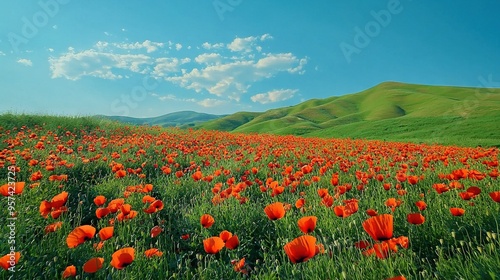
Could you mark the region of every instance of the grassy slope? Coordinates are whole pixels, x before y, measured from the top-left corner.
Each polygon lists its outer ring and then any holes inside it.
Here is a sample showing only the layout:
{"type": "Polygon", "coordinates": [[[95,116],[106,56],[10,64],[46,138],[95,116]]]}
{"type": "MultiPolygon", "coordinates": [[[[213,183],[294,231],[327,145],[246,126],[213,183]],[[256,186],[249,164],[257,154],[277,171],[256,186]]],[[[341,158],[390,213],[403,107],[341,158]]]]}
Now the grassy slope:
{"type": "Polygon", "coordinates": [[[258,132],[326,137],[343,137],[410,141],[434,143],[471,145],[500,145],[500,123],[496,120],[500,119],[500,89],[483,89],[456,87],[431,86],[386,82],[362,92],[338,97],[310,100],[295,106],[270,110],[256,115],[253,119],[236,118],[240,113],[222,118],[218,120],[198,125],[199,128],[213,129],[240,132],[258,132]],[[231,126],[226,126],[226,121],[237,120],[231,122],[231,126]]]}

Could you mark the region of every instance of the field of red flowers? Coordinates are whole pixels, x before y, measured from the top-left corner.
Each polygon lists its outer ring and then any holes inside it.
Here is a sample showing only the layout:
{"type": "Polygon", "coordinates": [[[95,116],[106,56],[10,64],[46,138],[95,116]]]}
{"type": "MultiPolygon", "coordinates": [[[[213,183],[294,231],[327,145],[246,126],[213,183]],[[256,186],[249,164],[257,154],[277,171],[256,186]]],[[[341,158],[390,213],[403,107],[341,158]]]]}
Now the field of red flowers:
{"type": "Polygon", "coordinates": [[[104,128],[92,127],[49,126],[41,124],[0,128],[1,241],[0,250],[1,279],[59,279],[63,278],[96,279],[476,279],[494,279],[500,275],[500,186],[497,148],[475,148],[345,139],[323,139],[142,127],[117,126],[104,128]]]}

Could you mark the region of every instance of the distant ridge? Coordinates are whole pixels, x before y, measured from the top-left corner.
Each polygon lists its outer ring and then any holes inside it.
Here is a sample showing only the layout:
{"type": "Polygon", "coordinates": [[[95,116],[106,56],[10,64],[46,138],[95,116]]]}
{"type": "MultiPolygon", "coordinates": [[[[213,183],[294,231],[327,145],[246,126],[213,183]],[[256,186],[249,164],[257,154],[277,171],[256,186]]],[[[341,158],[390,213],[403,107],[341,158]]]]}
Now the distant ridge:
{"type": "Polygon", "coordinates": [[[217,115],[202,113],[191,111],[180,111],[176,112],[167,114],[156,117],[146,118],[137,118],[122,116],[113,116],[97,115],[96,117],[117,121],[130,124],[139,125],[153,125],[167,127],[189,127],[199,123],[217,119],[227,115],[217,115]]]}

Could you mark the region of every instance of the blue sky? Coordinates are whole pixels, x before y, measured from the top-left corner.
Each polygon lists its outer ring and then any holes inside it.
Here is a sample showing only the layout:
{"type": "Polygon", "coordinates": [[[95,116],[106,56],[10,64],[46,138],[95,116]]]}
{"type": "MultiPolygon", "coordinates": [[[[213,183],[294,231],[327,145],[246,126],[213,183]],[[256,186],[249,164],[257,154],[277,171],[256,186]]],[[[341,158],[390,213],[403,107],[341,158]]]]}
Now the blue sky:
{"type": "Polygon", "coordinates": [[[96,114],[150,117],[183,110],[222,114],[244,111],[263,111],[273,108],[294,105],[306,100],[358,92],[385,81],[438,85],[500,87],[500,0],[487,0],[476,3],[469,1],[435,0],[333,1],[329,0],[307,1],[223,0],[196,1],[192,0],[110,1],[87,0],[41,0],[37,1],[3,1],[0,5],[0,75],[1,91],[0,112],[51,114],[56,115],[91,115],[96,114]]]}

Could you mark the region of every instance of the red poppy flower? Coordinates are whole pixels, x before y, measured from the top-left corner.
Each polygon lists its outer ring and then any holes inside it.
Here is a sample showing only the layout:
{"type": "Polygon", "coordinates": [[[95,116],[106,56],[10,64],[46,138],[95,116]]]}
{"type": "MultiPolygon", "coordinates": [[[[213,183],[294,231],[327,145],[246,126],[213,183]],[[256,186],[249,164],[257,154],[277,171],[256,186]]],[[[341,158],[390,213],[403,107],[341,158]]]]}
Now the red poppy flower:
{"type": "Polygon", "coordinates": [[[53,197],[50,203],[51,203],[52,208],[57,208],[55,209],[62,207],[66,202],[68,198],[68,192],[64,191],[63,192],[53,197]]]}
{"type": "Polygon", "coordinates": [[[89,273],[94,273],[101,269],[103,265],[104,261],[104,258],[98,257],[97,257],[89,259],[84,265],[83,268],[84,272],[89,273]]]}
{"type": "Polygon", "coordinates": [[[279,202],[275,202],[275,203],[270,204],[265,207],[264,211],[270,220],[277,220],[283,218],[285,214],[285,209],[283,203],[279,202]]]}
{"type": "Polygon", "coordinates": [[[210,228],[215,222],[214,218],[209,214],[205,214],[201,216],[200,221],[201,225],[205,228],[210,228]]]}
{"type": "Polygon", "coordinates": [[[161,227],[159,226],[154,226],[151,230],[150,234],[151,238],[155,238],[156,237],[163,231],[161,227]]]}
{"type": "Polygon", "coordinates": [[[490,192],[489,195],[495,202],[500,203],[500,191],[493,191],[495,192],[490,192]]]}
{"type": "Polygon", "coordinates": [[[234,235],[230,232],[226,230],[225,230],[223,231],[219,234],[219,237],[225,242],[233,236],[234,235]]]}
{"type": "Polygon", "coordinates": [[[104,204],[106,201],[106,197],[101,195],[99,195],[95,197],[94,200],[93,200],[96,206],[100,206],[104,205],[104,204]]]}
{"type": "Polygon", "coordinates": [[[450,208],[450,211],[453,216],[460,216],[464,215],[465,211],[465,209],[461,208],[450,208]]]}
{"type": "Polygon", "coordinates": [[[25,186],[25,182],[15,182],[14,184],[10,183],[5,184],[1,186],[0,187],[0,193],[4,196],[6,197],[12,195],[10,194],[14,194],[18,195],[21,194],[25,186]]]}
{"type": "Polygon", "coordinates": [[[7,254],[1,258],[0,259],[0,266],[5,270],[7,270],[11,267],[15,266],[18,262],[21,256],[22,255],[18,252],[13,253],[15,254],[8,253],[10,254],[7,254]],[[15,260],[12,260],[13,259],[15,260]]]}
{"type": "Polygon", "coordinates": [[[101,240],[104,241],[112,237],[114,232],[114,227],[110,226],[112,227],[106,227],[101,229],[98,234],[101,240]]]}
{"type": "Polygon", "coordinates": [[[161,257],[163,254],[164,253],[158,250],[160,249],[154,248],[150,249],[149,249],[144,252],[146,253],[144,253],[147,258],[150,258],[154,256],[161,257]]]}
{"type": "Polygon", "coordinates": [[[150,206],[146,209],[143,211],[145,212],[149,214],[150,214],[154,213],[163,209],[164,205],[162,201],[160,200],[156,200],[152,202],[150,206]]]}
{"type": "Polygon", "coordinates": [[[310,235],[303,235],[293,240],[285,245],[284,248],[285,252],[289,258],[292,263],[296,263],[305,262],[316,255],[316,238],[310,235]]]}
{"type": "Polygon", "coordinates": [[[115,268],[120,270],[131,264],[134,261],[135,257],[135,249],[131,247],[127,247],[116,251],[112,256],[111,266],[115,268]]]}
{"type": "Polygon", "coordinates": [[[62,227],[63,222],[57,222],[50,224],[46,226],[44,232],[47,233],[54,232],[62,227]]]}
{"type": "Polygon", "coordinates": [[[407,215],[407,219],[409,223],[416,225],[419,225],[424,223],[425,221],[425,217],[419,213],[411,213],[407,215]]]}
{"type": "Polygon", "coordinates": [[[366,212],[369,216],[374,216],[378,215],[377,211],[373,209],[367,209],[366,212]]]}
{"type": "Polygon", "coordinates": [[[219,252],[225,245],[224,241],[219,237],[212,237],[205,239],[203,242],[205,252],[209,254],[215,254],[219,252]]]}
{"type": "Polygon", "coordinates": [[[95,213],[97,218],[100,219],[106,216],[110,213],[110,210],[108,208],[104,208],[100,207],[101,208],[96,209],[96,212],[95,213]]]}
{"type": "Polygon", "coordinates": [[[74,248],[80,245],[86,241],[91,239],[94,237],[96,230],[93,226],[88,225],[84,225],[74,229],[68,236],[66,240],[67,246],[70,248],[74,248]]]}
{"type": "Polygon", "coordinates": [[[226,241],[225,246],[227,249],[231,250],[235,249],[239,246],[239,242],[240,243],[237,235],[234,235],[226,241]]]}
{"type": "Polygon", "coordinates": [[[393,216],[389,214],[383,214],[376,216],[372,217],[364,221],[362,225],[366,232],[376,241],[382,241],[391,239],[393,234],[393,216]]]}
{"type": "Polygon", "coordinates": [[[422,211],[426,209],[427,205],[424,201],[417,201],[415,204],[420,211],[422,211]]]}
{"type": "Polygon", "coordinates": [[[315,216],[305,216],[307,217],[303,217],[298,220],[298,224],[299,228],[302,232],[306,234],[311,233],[315,229],[317,221],[317,217],[315,216]]]}
{"type": "Polygon", "coordinates": [[[77,273],[76,267],[73,265],[69,265],[71,266],[67,266],[63,272],[62,277],[65,278],[75,277],[77,273]]]}

